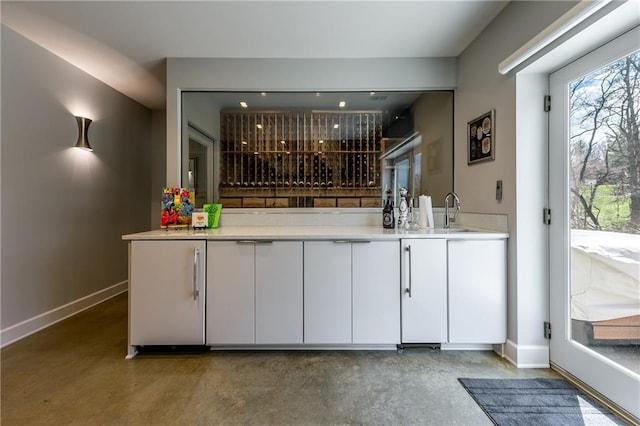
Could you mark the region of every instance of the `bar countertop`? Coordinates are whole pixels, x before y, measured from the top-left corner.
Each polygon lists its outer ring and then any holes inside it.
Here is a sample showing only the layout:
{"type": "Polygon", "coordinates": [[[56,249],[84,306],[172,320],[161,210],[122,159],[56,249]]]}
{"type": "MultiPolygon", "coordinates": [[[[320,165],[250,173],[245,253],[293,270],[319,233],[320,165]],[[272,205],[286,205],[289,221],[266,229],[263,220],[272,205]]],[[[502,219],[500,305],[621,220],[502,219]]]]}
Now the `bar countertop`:
{"type": "Polygon", "coordinates": [[[365,240],[394,240],[416,238],[476,239],[505,239],[509,237],[508,233],[477,228],[459,227],[453,227],[449,230],[440,228],[422,229],[414,231],[409,231],[394,229],[385,229],[380,226],[227,226],[219,228],[199,230],[189,229],[162,229],[123,235],[122,240],[365,240]]]}

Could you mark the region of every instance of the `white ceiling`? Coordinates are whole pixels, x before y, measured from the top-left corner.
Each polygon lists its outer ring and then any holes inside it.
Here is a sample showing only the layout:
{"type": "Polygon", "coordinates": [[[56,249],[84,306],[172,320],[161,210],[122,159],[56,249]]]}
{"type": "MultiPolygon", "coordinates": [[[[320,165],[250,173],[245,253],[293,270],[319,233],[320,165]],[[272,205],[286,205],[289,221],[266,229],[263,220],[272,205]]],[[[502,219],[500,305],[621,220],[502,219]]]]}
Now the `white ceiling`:
{"type": "Polygon", "coordinates": [[[482,0],[406,1],[253,1],[228,1],[1,1],[1,16],[3,24],[148,107],[163,110],[165,103],[165,80],[164,57],[218,58],[363,58],[408,57],[457,57],[506,5],[508,1],[482,0]]]}

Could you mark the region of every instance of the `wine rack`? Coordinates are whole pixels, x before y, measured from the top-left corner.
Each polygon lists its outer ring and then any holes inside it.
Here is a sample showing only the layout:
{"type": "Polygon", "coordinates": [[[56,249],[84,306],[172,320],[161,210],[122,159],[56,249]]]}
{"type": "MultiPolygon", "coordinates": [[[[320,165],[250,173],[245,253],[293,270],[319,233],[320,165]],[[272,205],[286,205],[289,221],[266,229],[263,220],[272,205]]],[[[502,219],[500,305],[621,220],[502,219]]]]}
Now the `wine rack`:
{"type": "Polygon", "coordinates": [[[382,111],[221,111],[221,139],[220,200],[227,207],[368,207],[381,205],[381,171],[380,154],[383,150],[382,131],[382,111]]]}

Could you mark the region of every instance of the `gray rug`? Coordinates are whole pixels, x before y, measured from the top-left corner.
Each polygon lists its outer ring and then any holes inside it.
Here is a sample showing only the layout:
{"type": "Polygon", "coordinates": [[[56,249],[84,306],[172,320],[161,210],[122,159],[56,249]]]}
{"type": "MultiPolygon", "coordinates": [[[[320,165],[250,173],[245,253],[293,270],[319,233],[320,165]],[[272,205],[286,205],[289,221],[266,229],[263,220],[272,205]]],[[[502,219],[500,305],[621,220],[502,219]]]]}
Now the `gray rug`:
{"type": "Polygon", "coordinates": [[[563,379],[547,379],[543,378],[529,379],[484,379],[460,378],[459,381],[494,423],[501,426],[516,425],[554,426],[593,425],[621,425],[625,424],[610,411],[563,379]]]}

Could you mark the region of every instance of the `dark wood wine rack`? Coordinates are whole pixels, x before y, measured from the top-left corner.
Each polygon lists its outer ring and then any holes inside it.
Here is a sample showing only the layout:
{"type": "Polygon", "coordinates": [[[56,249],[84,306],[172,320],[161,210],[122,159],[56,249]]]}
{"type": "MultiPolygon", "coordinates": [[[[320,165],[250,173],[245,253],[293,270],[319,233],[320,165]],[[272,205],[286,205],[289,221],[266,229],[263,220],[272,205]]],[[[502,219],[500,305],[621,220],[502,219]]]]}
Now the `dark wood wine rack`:
{"type": "Polygon", "coordinates": [[[227,207],[368,207],[381,205],[381,170],[380,155],[382,151],[382,111],[221,111],[221,153],[220,200],[227,207]]]}

